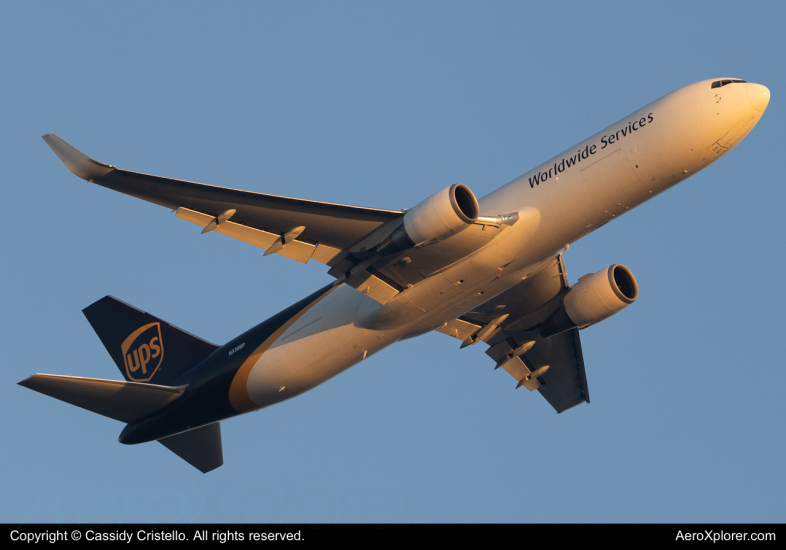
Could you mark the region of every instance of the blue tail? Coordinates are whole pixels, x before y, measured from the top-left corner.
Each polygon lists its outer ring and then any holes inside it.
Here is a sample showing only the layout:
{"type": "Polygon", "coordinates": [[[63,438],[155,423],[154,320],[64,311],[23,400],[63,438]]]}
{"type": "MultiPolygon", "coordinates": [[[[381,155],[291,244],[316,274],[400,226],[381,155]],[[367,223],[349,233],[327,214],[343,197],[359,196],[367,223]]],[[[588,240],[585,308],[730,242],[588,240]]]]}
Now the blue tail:
{"type": "Polygon", "coordinates": [[[111,296],[106,296],[83,310],[86,317],[126,380],[133,382],[144,382],[162,385],[170,385],[183,374],[215,351],[218,347],[111,296]]]}

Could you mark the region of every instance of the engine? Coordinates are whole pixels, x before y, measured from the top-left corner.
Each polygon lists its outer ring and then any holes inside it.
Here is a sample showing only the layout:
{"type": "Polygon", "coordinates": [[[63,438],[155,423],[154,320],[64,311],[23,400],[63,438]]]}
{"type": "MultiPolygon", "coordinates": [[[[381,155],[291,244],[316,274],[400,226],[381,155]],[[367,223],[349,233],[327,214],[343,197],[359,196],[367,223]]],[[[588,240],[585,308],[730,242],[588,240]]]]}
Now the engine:
{"type": "Polygon", "coordinates": [[[584,276],[566,294],[562,305],[541,325],[540,332],[542,336],[549,337],[575,327],[583,328],[601,321],[620,311],[635,301],[638,296],[638,285],[631,271],[621,264],[614,264],[595,273],[584,276]]]}
{"type": "Polygon", "coordinates": [[[455,184],[434,194],[411,209],[405,214],[402,225],[394,231],[390,238],[378,251],[382,257],[415,247],[422,247],[446,239],[477,220],[479,215],[479,204],[471,190],[465,184],[455,184]]]}
{"type": "Polygon", "coordinates": [[[474,195],[468,187],[462,184],[455,184],[432,195],[407,212],[404,218],[404,231],[416,246],[421,246],[444,239],[466,226],[475,222],[479,215],[479,205],[474,195]]]}

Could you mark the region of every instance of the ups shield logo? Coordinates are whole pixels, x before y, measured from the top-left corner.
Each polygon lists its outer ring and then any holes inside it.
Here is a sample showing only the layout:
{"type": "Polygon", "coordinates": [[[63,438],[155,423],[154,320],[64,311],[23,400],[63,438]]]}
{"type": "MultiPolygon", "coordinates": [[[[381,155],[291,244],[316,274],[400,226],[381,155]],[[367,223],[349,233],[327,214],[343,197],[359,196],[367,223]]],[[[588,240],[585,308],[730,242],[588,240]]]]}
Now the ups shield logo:
{"type": "Polygon", "coordinates": [[[161,366],[164,352],[159,321],[141,327],[128,336],[121,346],[127,376],[129,380],[139,382],[146,382],[150,380],[161,366]]]}

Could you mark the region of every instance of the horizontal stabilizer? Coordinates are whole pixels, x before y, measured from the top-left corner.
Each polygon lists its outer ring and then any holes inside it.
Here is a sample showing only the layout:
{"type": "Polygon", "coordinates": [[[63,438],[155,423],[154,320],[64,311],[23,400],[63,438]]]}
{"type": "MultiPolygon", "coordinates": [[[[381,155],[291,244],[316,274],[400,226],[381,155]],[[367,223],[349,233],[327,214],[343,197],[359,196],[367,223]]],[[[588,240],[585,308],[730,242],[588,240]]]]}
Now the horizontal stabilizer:
{"type": "Polygon", "coordinates": [[[163,445],[203,473],[207,473],[223,464],[223,456],[220,425],[218,422],[158,440],[163,445]]]}
{"type": "Polygon", "coordinates": [[[131,423],[151,413],[161,409],[179,397],[185,390],[187,386],[173,387],[142,383],[48,374],[35,374],[18,383],[20,385],[98,414],[126,423],[131,423]]]}

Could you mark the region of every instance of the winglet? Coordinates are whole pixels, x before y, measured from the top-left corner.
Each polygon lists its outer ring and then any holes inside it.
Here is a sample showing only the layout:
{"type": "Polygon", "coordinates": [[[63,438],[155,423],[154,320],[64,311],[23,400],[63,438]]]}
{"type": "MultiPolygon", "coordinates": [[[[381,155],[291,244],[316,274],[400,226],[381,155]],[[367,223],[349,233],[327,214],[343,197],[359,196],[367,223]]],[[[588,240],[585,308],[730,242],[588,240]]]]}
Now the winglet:
{"type": "Polygon", "coordinates": [[[90,181],[94,179],[105,175],[115,169],[114,166],[104,164],[94,160],[84,154],[54,134],[50,133],[41,137],[49,146],[72,173],[85,180],[90,181]]]}

